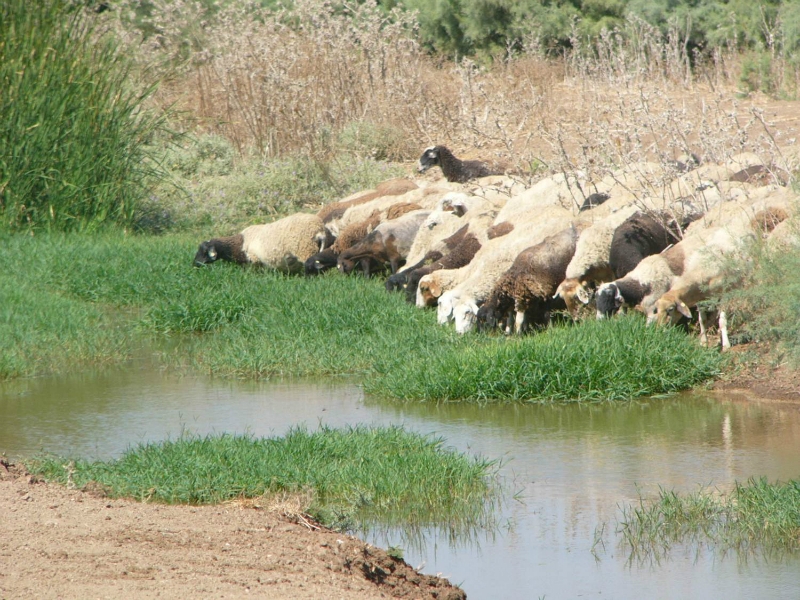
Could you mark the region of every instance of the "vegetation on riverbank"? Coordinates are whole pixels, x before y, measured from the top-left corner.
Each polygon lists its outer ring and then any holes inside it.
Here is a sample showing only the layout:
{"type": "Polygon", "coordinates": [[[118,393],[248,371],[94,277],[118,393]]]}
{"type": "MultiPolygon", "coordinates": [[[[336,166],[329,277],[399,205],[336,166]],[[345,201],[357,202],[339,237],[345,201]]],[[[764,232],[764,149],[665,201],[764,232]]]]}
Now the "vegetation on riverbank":
{"type": "Polygon", "coordinates": [[[187,436],[176,440],[140,445],[128,450],[118,460],[93,462],[51,457],[26,462],[30,472],[71,487],[100,489],[110,497],[128,497],[150,502],[193,504],[214,504],[236,499],[269,498],[289,495],[305,497],[305,510],[326,526],[353,529],[377,523],[415,528],[445,523],[454,531],[486,526],[499,491],[496,475],[498,464],[482,458],[471,457],[444,446],[443,440],[406,431],[399,427],[377,428],[363,426],[341,429],[323,427],[314,433],[298,427],[280,438],[256,438],[245,435],[187,436]]]}
{"type": "Polygon", "coordinates": [[[371,392],[392,397],[435,400],[522,401],[619,399],[678,391],[717,375],[722,363],[718,352],[701,348],[694,339],[675,329],[648,328],[636,317],[555,328],[519,340],[483,335],[461,336],[435,323],[435,315],[407,303],[401,294],[386,293],[381,281],[342,276],[337,272],[314,278],[294,277],[223,263],[200,269],[190,265],[198,239],[187,235],[149,236],[79,236],[55,235],[31,236],[11,235],[0,250],[0,261],[7,265],[0,278],[7,295],[6,311],[15,317],[0,323],[5,339],[15,339],[18,350],[14,362],[0,365],[2,378],[75,368],[82,364],[120,362],[148,338],[156,342],[178,334],[180,341],[161,357],[166,365],[220,375],[242,377],[357,375],[371,392]],[[28,297],[55,298],[81,317],[60,320],[55,313],[30,311],[28,297]],[[76,346],[77,352],[68,355],[42,341],[54,339],[76,346]]]}
{"type": "Polygon", "coordinates": [[[745,483],[737,483],[730,492],[722,493],[711,490],[702,490],[691,494],[662,490],[656,498],[640,498],[639,504],[623,507],[618,529],[622,535],[622,540],[634,556],[641,558],[662,556],[674,546],[689,543],[709,545],[722,551],[733,549],[739,552],[781,550],[796,551],[800,545],[800,482],[793,480],[786,482],[769,483],[763,478],[751,478],[745,483]]]}

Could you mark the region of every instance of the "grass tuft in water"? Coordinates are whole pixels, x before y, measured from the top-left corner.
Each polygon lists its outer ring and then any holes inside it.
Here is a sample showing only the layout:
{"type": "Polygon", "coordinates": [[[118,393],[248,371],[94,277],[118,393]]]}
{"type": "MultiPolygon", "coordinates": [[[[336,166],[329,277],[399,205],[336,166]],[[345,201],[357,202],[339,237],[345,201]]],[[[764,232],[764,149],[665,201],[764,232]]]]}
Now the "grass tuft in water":
{"type": "Polygon", "coordinates": [[[800,546],[800,482],[793,480],[783,483],[768,483],[765,478],[752,478],[743,484],[738,482],[731,492],[724,494],[707,490],[684,494],[663,490],[653,499],[640,498],[638,504],[623,508],[618,531],[634,557],[661,556],[675,544],[692,543],[706,543],[722,550],[751,551],[797,550],[800,546]]]}
{"type": "Polygon", "coordinates": [[[313,433],[297,427],[281,438],[257,438],[247,435],[183,436],[179,440],[140,445],[129,450],[119,460],[92,462],[48,457],[29,462],[28,469],[48,479],[81,488],[89,484],[102,486],[110,496],[174,504],[208,504],[272,494],[311,492],[313,499],[309,511],[325,525],[343,527],[363,527],[371,523],[423,526],[444,522],[482,523],[497,491],[495,462],[467,456],[445,447],[442,439],[408,432],[399,427],[382,428],[360,426],[343,429],[321,428],[313,433]]]}

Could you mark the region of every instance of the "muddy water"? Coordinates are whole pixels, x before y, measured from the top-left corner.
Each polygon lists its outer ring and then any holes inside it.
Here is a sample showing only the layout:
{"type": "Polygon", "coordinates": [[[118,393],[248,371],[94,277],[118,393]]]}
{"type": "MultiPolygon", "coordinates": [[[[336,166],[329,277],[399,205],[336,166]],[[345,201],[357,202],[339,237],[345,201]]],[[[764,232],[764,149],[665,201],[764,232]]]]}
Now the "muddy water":
{"type": "Polygon", "coordinates": [[[407,547],[398,533],[369,534],[377,545],[405,546],[405,560],[429,573],[441,573],[462,586],[472,600],[512,598],[793,598],[800,589],[800,556],[748,557],[695,546],[680,547],[658,560],[632,560],[614,531],[620,505],[662,488],[691,491],[705,485],[728,489],[734,481],[762,475],[777,481],[800,477],[800,407],[756,402],[741,396],[713,397],[702,393],[661,400],[591,406],[487,406],[400,404],[364,398],[357,386],[342,382],[243,383],[168,376],[148,370],[0,383],[0,452],[15,457],[45,452],[102,459],[116,457],[132,444],[178,437],[182,433],[249,432],[257,436],[282,435],[292,425],[401,424],[412,430],[440,435],[459,450],[503,460],[502,472],[516,496],[504,504],[501,531],[453,544],[441,532],[429,531],[422,547],[407,547]]]}

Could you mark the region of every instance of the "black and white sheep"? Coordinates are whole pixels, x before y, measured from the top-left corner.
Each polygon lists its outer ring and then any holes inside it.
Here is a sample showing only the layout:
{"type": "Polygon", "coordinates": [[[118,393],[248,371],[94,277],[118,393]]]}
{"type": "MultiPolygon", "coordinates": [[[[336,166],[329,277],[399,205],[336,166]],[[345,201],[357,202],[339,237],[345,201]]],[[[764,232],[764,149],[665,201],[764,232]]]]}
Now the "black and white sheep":
{"type": "MultiPolygon", "coordinates": [[[[578,243],[578,249],[567,270],[567,276],[559,286],[556,294],[564,300],[571,315],[576,318],[579,303],[588,304],[597,285],[616,279],[620,279],[632,271],[645,257],[660,253],[670,245],[680,241],[680,236],[689,223],[688,218],[679,222],[667,211],[648,212],[637,210],[614,228],[616,220],[613,214],[585,231],[578,243]],[[608,233],[612,238],[608,244],[608,233]]],[[[622,210],[622,216],[630,210],[622,210]]]]}
{"type": "Polygon", "coordinates": [[[708,253],[707,248],[716,248],[718,252],[725,253],[739,247],[740,240],[751,238],[757,225],[752,208],[739,207],[732,215],[720,224],[705,228],[692,226],[687,229],[682,240],[660,253],[645,258],[630,272],[624,277],[599,286],[596,296],[596,306],[598,319],[613,315],[622,307],[634,307],[649,317],[652,321],[656,303],[688,269],[694,269],[699,257],[708,253]]]}
{"type": "Polygon", "coordinates": [[[231,237],[214,238],[201,243],[194,259],[194,266],[200,266],[214,262],[219,259],[230,261],[242,264],[250,263],[257,264],[286,273],[302,273],[305,260],[320,250],[325,241],[325,230],[323,222],[317,215],[298,213],[271,223],[255,225],[246,228],[240,233],[231,237]]]}
{"type": "Polygon", "coordinates": [[[439,166],[448,182],[464,183],[472,179],[494,175],[502,174],[502,171],[492,169],[487,163],[477,160],[460,160],[446,147],[442,145],[437,145],[424,150],[418,162],[418,172],[423,173],[432,167],[439,166]]]}
{"type": "Polygon", "coordinates": [[[555,294],[564,301],[571,315],[576,318],[580,304],[588,304],[592,296],[592,290],[600,283],[612,280],[613,274],[610,262],[611,247],[614,233],[619,226],[639,210],[634,206],[627,206],[597,221],[581,233],[574,255],[566,269],[564,281],[559,284],[555,294]]]}

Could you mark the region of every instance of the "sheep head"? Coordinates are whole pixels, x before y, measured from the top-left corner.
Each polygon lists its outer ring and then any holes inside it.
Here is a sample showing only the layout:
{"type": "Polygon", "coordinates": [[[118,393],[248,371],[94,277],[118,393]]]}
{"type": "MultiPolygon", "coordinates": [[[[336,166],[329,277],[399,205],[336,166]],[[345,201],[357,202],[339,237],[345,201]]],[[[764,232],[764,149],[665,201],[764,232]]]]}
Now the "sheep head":
{"type": "Polygon", "coordinates": [[[344,258],[340,255],[337,260],[337,267],[340,272],[344,274],[348,274],[352,272],[355,266],[355,262],[346,258],[344,258]]]}
{"type": "Polygon", "coordinates": [[[659,325],[670,324],[676,324],[683,317],[690,319],[692,318],[691,311],[687,305],[682,300],[672,293],[668,292],[661,297],[656,303],[655,320],[659,325]]]}
{"type": "Polygon", "coordinates": [[[597,319],[601,319],[612,316],[618,311],[625,301],[616,284],[612,282],[601,285],[596,294],[597,319]]]}
{"type": "Polygon", "coordinates": [[[199,246],[193,262],[193,266],[201,266],[212,263],[219,259],[230,261],[242,264],[250,261],[243,251],[244,238],[241,233],[230,237],[216,238],[202,242],[199,246]]]}
{"type": "Polygon", "coordinates": [[[199,246],[193,262],[194,267],[212,263],[216,261],[218,257],[218,252],[212,239],[208,241],[203,241],[199,246]]]}
{"type": "Polygon", "coordinates": [[[592,297],[593,292],[587,281],[574,278],[564,280],[559,285],[553,297],[562,299],[566,305],[568,311],[573,318],[576,318],[580,307],[578,303],[582,303],[584,305],[588,305],[592,297]]]}
{"type": "Polygon", "coordinates": [[[477,316],[479,309],[475,302],[467,301],[461,303],[454,307],[453,313],[455,324],[455,329],[457,333],[462,334],[472,331],[475,327],[477,322],[477,316]]]}
{"type": "Polygon", "coordinates": [[[432,306],[436,304],[439,297],[442,293],[441,287],[435,279],[426,275],[420,279],[417,290],[417,306],[421,308],[428,306],[432,306]]]}
{"type": "Polygon", "coordinates": [[[418,164],[418,172],[423,173],[432,167],[439,165],[439,147],[430,147],[425,149],[420,157],[418,164]]]}
{"type": "Polygon", "coordinates": [[[437,313],[437,322],[443,325],[449,322],[453,317],[453,311],[455,304],[459,299],[459,295],[451,290],[441,294],[438,300],[437,313]]]}

